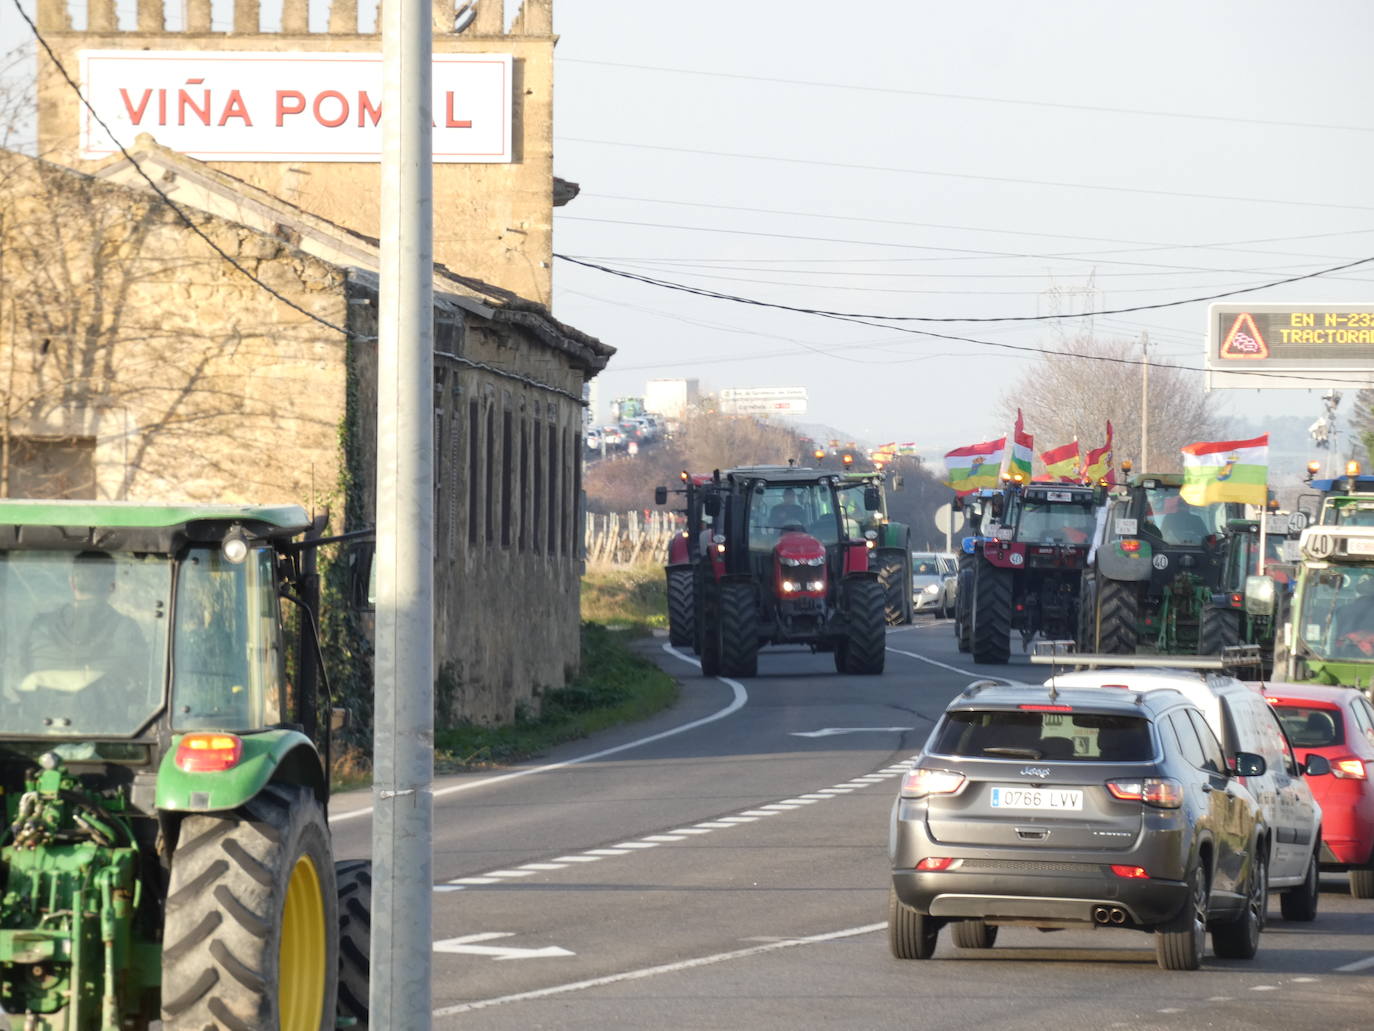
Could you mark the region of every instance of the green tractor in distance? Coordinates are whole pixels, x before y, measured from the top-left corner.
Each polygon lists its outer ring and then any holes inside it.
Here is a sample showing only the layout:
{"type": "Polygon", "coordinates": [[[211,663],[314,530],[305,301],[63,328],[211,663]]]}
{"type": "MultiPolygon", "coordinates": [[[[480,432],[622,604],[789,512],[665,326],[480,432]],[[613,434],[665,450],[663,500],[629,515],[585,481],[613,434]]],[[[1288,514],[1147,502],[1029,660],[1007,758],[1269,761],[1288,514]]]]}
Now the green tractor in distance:
{"type": "Polygon", "coordinates": [[[1212,634],[1220,646],[1255,645],[1260,649],[1262,677],[1268,678],[1272,672],[1277,631],[1286,615],[1286,607],[1297,573],[1297,564],[1285,558],[1286,544],[1297,545],[1297,535],[1307,518],[1300,513],[1267,513],[1264,540],[1265,559],[1263,573],[1258,572],[1261,533],[1259,519],[1228,519],[1222,542],[1223,553],[1221,581],[1211,600],[1216,611],[1211,618],[1217,625],[1212,634]]]}
{"type": "Polygon", "coordinates": [[[64,501],[0,501],[0,712],[0,796],[5,814],[0,863],[0,1028],[22,1031],[125,1031],[161,1020],[164,1029],[253,1028],[312,1031],[367,1023],[367,938],[368,864],[334,862],[327,819],[329,738],[343,712],[327,709],[318,638],[316,552],[324,525],[296,506],[166,506],[64,501]],[[284,599],[298,611],[294,669],[288,679],[288,622],[281,613],[284,599]],[[351,919],[340,949],[340,898],[351,919]]]}
{"type": "Polygon", "coordinates": [[[843,482],[877,488],[880,508],[870,513],[859,508],[852,494],[848,517],[858,525],[850,528],[856,537],[870,529],[877,534],[870,558],[884,592],[885,619],[888,625],[906,625],[912,623],[914,603],[912,581],[912,564],[909,527],[905,524],[890,521],[888,517],[887,490],[899,491],[902,485],[901,476],[888,477],[884,472],[846,472],[842,476],[843,482]]]}
{"type": "Polygon", "coordinates": [[[1244,506],[1228,502],[1194,508],[1180,498],[1181,474],[1145,474],[1136,476],[1109,497],[1103,518],[1099,519],[1088,566],[1084,571],[1080,599],[1077,644],[1079,652],[1091,654],[1130,654],[1143,651],[1165,654],[1220,654],[1221,648],[1234,643],[1234,621],[1213,599],[1222,588],[1225,531],[1229,519],[1244,517],[1244,506]]]}

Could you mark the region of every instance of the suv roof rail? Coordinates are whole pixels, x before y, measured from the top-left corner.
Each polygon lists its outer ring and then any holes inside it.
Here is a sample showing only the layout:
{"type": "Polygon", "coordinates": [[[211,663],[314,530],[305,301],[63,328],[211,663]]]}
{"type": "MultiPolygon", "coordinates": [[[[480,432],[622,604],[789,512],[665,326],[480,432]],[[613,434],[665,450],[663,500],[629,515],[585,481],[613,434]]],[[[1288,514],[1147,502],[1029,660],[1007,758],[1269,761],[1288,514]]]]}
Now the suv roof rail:
{"type": "Polygon", "coordinates": [[[1002,680],[989,678],[985,678],[968,684],[960,694],[969,698],[985,688],[1009,686],[1007,682],[1002,680]]]}
{"type": "Polygon", "coordinates": [[[1220,655],[1145,655],[1049,653],[1042,654],[1038,650],[1030,656],[1030,663],[1042,665],[1070,665],[1096,667],[1109,666],[1135,668],[1183,669],[1196,671],[1233,669],[1261,666],[1260,646],[1252,645],[1224,647],[1220,655]]]}

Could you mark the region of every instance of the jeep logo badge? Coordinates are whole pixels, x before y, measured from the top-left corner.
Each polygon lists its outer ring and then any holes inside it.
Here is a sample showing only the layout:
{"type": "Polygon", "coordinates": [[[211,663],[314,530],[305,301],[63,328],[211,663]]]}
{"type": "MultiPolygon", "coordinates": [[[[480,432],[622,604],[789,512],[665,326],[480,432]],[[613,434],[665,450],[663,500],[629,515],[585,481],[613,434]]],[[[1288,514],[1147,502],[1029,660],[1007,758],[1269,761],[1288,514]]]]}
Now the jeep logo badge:
{"type": "Polygon", "coordinates": [[[1023,776],[1033,777],[1043,779],[1048,778],[1052,771],[1048,768],[1036,767],[1026,766],[1019,772],[1023,776]]]}

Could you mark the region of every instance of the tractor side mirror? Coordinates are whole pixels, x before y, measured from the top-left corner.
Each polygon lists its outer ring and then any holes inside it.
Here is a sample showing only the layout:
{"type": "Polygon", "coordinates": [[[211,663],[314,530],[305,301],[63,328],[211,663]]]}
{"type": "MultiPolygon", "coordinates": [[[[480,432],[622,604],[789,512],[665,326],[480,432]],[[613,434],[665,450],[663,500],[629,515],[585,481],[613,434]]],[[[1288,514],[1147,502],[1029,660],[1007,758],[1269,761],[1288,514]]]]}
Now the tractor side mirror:
{"type": "Polygon", "coordinates": [[[660,485],[655,488],[654,499],[656,505],[665,505],[667,502],[667,487],[660,485]]]}
{"type": "Polygon", "coordinates": [[[703,508],[706,514],[713,518],[719,514],[720,510],[720,500],[718,496],[712,495],[707,495],[703,500],[703,508]]]}
{"type": "Polygon", "coordinates": [[[1000,494],[991,498],[991,512],[994,517],[1000,520],[1004,514],[1005,506],[1004,499],[1000,494]]]}
{"type": "Polygon", "coordinates": [[[1262,575],[1251,575],[1246,578],[1244,604],[1246,614],[1258,616],[1271,616],[1276,611],[1277,591],[1275,582],[1271,577],[1262,575]]]}
{"type": "Polygon", "coordinates": [[[881,507],[881,496],[877,487],[866,487],[864,490],[864,503],[866,511],[878,511],[881,507]]]}
{"type": "Polygon", "coordinates": [[[346,552],[348,597],[350,606],[354,611],[367,612],[375,610],[377,591],[375,553],[375,542],[371,540],[353,542],[346,552]]]}

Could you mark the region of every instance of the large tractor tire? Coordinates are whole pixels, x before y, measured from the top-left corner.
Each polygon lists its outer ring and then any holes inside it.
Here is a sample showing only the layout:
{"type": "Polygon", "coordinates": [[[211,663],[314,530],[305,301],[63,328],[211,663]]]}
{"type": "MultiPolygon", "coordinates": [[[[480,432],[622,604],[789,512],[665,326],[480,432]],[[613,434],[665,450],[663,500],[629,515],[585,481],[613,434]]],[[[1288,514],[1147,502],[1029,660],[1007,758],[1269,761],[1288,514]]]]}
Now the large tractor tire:
{"type": "Polygon", "coordinates": [[[1223,609],[1208,605],[1201,610],[1198,653],[1205,655],[1220,655],[1224,648],[1240,645],[1240,614],[1237,610],[1223,609]]]}
{"type": "Polygon", "coordinates": [[[974,571],[970,649],[974,661],[978,663],[1006,663],[1009,657],[1013,599],[1012,572],[981,562],[974,571]]]}
{"type": "Polygon", "coordinates": [[[698,603],[694,609],[694,634],[696,642],[695,649],[699,655],[702,675],[714,677],[720,674],[721,653],[719,587],[713,580],[703,576],[700,581],[697,597],[698,603]]]}
{"type": "Polygon", "coordinates": [[[732,677],[751,677],[757,675],[757,659],[759,646],[757,620],[757,601],[754,586],[748,583],[728,583],[721,586],[719,606],[720,673],[732,677]]]}
{"type": "Polygon", "coordinates": [[[1098,641],[1097,650],[1103,654],[1135,654],[1138,644],[1138,622],[1139,589],[1136,583],[1104,579],[1098,581],[1099,598],[1097,620],[1098,641]]]}
{"type": "Polygon", "coordinates": [[[846,636],[837,650],[837,666],[842,665],[842,673],[862,675],[880,675],[885,667],[886,641],[886,622],[884,616],[884,594],[882,585],[873,580],[856,580],[844,585],[844,613],[847,627],[846,636]]]}
{"type": "Polygon", "coordinates": [[[372,885],[371,862],[367,860],[351,860],[335,864],[339,918],[338,1016],[354,1020],[354,1031],[367,1031],[369,1019],[370,964],[370,925],[372,885]]]}
{"type": "Polygon", "coordinates": [[[676,647],[691,647],[695,638],[694,629],[694,572],[689,568],[674,568],[666,570],[666,594],[670,644],[676,647]]]}
{"type": "Polygon", "coordinates": [[[185,817],[172,859],[165,916],[162,958],[162,1020],[165,1031],[201,1031],[208,1027],[251,1031],[269,1027],[285,1031],[329,1031],[334,1028],[338,971],[336,883],[328,830],[321,805],[308,788],[273,783],[241,808],[225,814],[196,814],[185,817]]]}
{"type": "Polygon", "coordinates": [[[912,621],[914,600],[912,590],[911,559],[909,551],[889,548],[878,550],[876,558],[878,577],[884,593],[885,618],[887,625],[909,625],[912,621]]]}
{"type": "Polygon", "coordinates": [[[971,649],[972,604],[974,597],[974,572],[976,561],[974,557],[961,552],[958,559],[958,567],[956,597],[954,606],[955,616],[953,627],[958,651],[967,654],[971,649]]]}

